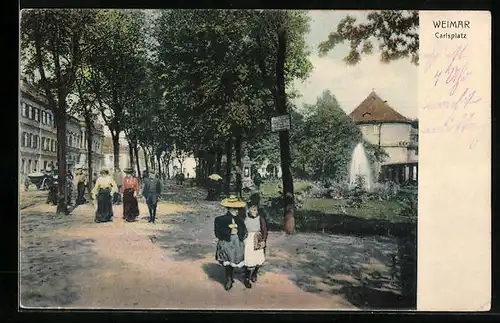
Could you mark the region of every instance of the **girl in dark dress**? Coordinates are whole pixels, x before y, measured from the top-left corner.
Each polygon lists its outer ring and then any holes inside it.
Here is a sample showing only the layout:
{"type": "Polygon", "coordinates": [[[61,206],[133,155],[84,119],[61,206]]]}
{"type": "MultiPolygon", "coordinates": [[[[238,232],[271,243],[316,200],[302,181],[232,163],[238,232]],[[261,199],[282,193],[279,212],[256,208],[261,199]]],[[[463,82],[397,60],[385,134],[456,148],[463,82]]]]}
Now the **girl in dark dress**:
{"type": "Polygon", "coordinates": [[[121,190],[123,194],[123,217],[125,221],[130,222],[134,222],[139,215],[139,211],[137,197],[139,194],[140,189],[138,179],[132,176],[133,172],[133,168],[128,168],[123,171],[127,174],[123,181],[123,186],[122,184],[121,190]]]}
{"type": "Polygon", "coordinates": [[[95,222],[99,223],[112,221],[113,213],[112,202],[112,198],[113,194],[117,191],[117,186],[115,182],[111,176],[109,176],[109,171],[106,169],[102,169],[100,173],[101,175],[97,180],[92,192],[93,199],[97,201],[97,206],[95,218],[95,222]]]}
{"type": "Polygon", "coordinates": [[[247,230],[244,222],[242,218],[238,216],[239,209],[246,207],[246,203],[240,200],[235,196],[230,196],[229,198],[225,199],[220,204],[228,209],[225,215],[217,217],[214,222],[214,227],[215,235],[218,239],[216,250],[216,260],[225,267],[225,275],[226,280],[224,286],[226,290],[230,290],[234,282],[234,268],[241,268],[245,265],[244,258],[244,241],[247,236],[247,230]]]}

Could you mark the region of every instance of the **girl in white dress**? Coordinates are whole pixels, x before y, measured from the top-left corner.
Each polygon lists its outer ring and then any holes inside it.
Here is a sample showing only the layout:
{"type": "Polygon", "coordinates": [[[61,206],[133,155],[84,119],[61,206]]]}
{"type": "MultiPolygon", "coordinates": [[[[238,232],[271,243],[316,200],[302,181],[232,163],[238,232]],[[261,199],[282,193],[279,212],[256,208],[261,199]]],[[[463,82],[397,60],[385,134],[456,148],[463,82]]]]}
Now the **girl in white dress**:
{"type": "Polygon", "coordinates": [[[245,262],[245,273],[244,284],[246,288],[251,288],[252,284],[249,282],[251,281],[255,283],[257,280],[257,274],[259,269],[265,261],[265,252],[267,237],[267,223],[262,209],[259,209],[259,199],[251,198],[252,201],[249,204],[248,212],[244,222],[248,232],[248,235],[244,242],[245,242],[244,262],[245,262]]]}

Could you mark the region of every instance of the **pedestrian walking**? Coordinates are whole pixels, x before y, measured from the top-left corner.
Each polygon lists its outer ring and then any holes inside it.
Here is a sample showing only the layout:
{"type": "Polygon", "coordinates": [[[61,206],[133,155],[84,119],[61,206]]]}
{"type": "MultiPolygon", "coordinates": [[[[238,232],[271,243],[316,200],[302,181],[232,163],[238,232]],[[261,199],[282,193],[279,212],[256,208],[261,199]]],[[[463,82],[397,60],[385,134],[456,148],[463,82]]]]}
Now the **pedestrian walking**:
{"type": "Polygon", "coordinates": [[[158,200],[161,193],[161,184],[159,180],[155,178],[155,173],[150,173],[146,171],[143,173],[144,183],[143,190],[142,194],[146,201],[148,207],[149,213],[149,222],[154,224],[156,219],[156,215],[157,207],[158,200]]]}
{"type": "Polygon", "coordinates": [[[259,270],[265,261],[266,244],[268,232],[264,210],[260,208],[260,196],[258,193],[254,193],[250,198],[248,210],[244,223],[248,231],[248,235],[244,242],[245,244],[244,260],[245,264],[245,272],[244,285],[248,288],[252,287],[251,281],[255,283],[257,280],[257,275],[259,270]]]}
{"type": "Polygon", "coordinates": [[[234,268],[242,268],[244,265],[244,241],[248,233],[243,219],[238,216],[239,209],[246,207],[246,203],[232,194],[229,198],[223,199],[221,205],[227,208],[227,214],[215,218],[214,225],[215,236],[218,240],[216,248],[216,259],[225,269],[225,283],[224,287],[227,291],[232,288],[234,281],[234,268]]]}
{"type": "Polygon", "coordinates": [[[120,204],[121,197],[119,192],[123,191],[121,189],[123,185],[124,175],[120,168],[116,168],[113,174],[113,178],[116,184],[117,184],[118,190],[113,196],[113,204],[118,205],[120,204]]]}
{"type": "Polygon", "coordinates": [[[84,197],[86,185],[87,185],[87,178],[82,168],[78,168],[76,172],[77,190],[77,194],[76,205],[78,205],[86,203],[85,197],[84,197]]]}
{"type": "Polygon", "coordinates": [[[127,168],[123,170],[126,175],[123,181],[123,185],[121,186],[120,190],[123,195],[123,219],[128,222],[134,222],[139,215],[139,211],[137,197],[140,191],[140,186],[138,180],[133,175],[133,168],[127,168]]]}
{"type": "Polygon", "coordinates": [[[100,174],[100,175],[97,179],[94,187],[92,193],[93,200],[97,202],[97,206],[95,216],[95,221],[96,223],[112,221],[113,214],[113,210],[112,199],[114,193],[118,191],[117,185],[113,179],[110,175],[108,169],[102,168],[100,174]]]}
{"type": "Polygon", "coordinates": [[[221,190],[222,182],[222,177],[215,173],[211,174],[208,178],[208,194],[206,198],[206,200],[210,201],[214,201],[219,199],[221,190]]]}

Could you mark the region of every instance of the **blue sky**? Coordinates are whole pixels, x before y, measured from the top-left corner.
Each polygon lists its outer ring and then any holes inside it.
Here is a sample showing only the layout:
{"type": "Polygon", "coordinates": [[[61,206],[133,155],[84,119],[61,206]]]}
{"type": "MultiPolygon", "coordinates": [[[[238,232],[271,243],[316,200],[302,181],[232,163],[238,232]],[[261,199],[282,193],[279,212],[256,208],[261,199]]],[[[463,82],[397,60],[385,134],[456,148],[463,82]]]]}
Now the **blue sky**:
{"type": "Polygon", "coordinates": [[[318,96],[327,88],[336,96],[342,108],[348,113],[359,105],[373,89],[384,100],[397,111],[410,118],[417,118],[418,80],[418,67],[412,64],[409,59],[403,59],[386,64],[380,62],[380,57],[376,46],[373,54],[362,58],[361,62],[354,66],[347,66],[342,60],[348,52],[348,44],[343,44],[330,51],[328,55],[319,58],[317,48],[319,43],[327,39],[329,33],[335,29],[342,18],[349,14],[363,20],[367,13],[363,11],[340,11],[318,10],[308,12],[311,18],[310,25],[310,31],[307,37],[307,42],[311,51],[310,61],[313,65],[313,70],[308,79],[303,82],[297,81],[295,86],[303,96],[295,101],[300,106],[304,103],[313,104],[318,96]]]}

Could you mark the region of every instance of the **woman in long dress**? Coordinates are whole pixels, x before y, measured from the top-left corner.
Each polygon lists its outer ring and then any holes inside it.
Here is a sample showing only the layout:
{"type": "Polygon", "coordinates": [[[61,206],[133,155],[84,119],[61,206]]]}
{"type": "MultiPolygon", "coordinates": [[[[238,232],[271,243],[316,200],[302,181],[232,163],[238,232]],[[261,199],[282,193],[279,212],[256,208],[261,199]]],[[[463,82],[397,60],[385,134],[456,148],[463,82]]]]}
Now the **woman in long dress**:
{"type": "Polygon", "coordinates": [[[231,196],[225,199],[220,204],[228,209],[226,214],[215,218],[214,225],[215,236],[218,238],[216,249],[216,260],[225,267],[225,275],[226,280],[224,286],[226,290],[230,290],[232,288],[234,281],[234,268],[242,268],[244,265],[244,240],[247,236],[247,230],[243,219],[238,216],[239,209],[246,207],[246,203],[240,200],[235,196],[231,196]]]}
{"type": "Polygon", "coordinates": [[[94,187],[92,191],[92,196],[95,202],[97,200],[97,207],[95,217],[95,221],[96,223],[112,221],[113,215],[112,199],[113,195],[117,190],[117,186],[113,179],[109,174],[109,171],[106,169],[101,169],[100,175],[97,179],[94,187]]]}
{"type": "Polygon", "coordinates": [[[139,211],[137,197],[139,195],[140,187],[138,180],[133,175],[133,168],[127,168],[123,171],[127,174],[126,175],[123,181],[123,184],[120,189],[123,194],[123,217],[125,221],[130,222],[134,222],[139,215],[139,211]]]}
{"type": "Polygon", "coordinates": [[[257,276],[259,269],[265,261],[265,255],[267,236],[268,235],[267,224],[263,210],[259,208],[260,198],[259,194],[252,194],[247,215],[244,221],[248,231],[248,235],[244,242],[245,246],[244,258],[245,266],[245,274],[244,283],[245,287],[250,288],[252,287],[251,281],[255,283],[257,280],[257,276]]]}

